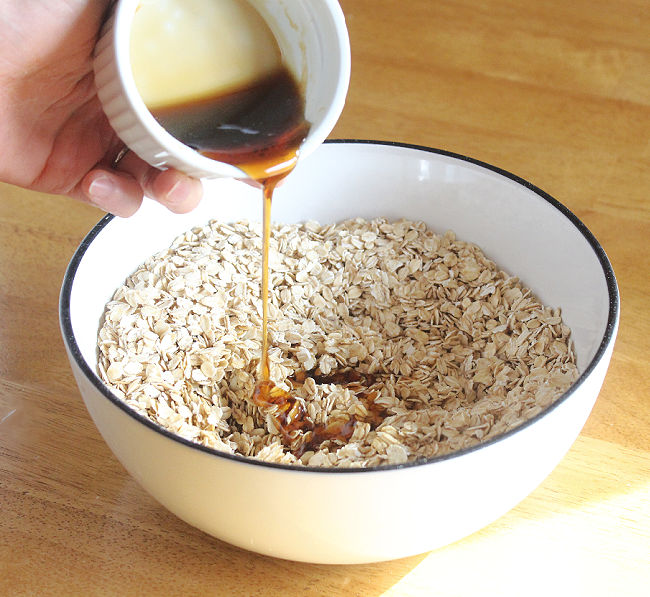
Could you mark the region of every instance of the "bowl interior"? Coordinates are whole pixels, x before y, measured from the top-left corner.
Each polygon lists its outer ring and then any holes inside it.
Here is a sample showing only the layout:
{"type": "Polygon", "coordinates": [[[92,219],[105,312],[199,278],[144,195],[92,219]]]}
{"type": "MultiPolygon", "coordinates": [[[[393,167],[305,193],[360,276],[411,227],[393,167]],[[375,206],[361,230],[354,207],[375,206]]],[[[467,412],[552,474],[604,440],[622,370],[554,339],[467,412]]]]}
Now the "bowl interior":
{"type": "MultiPolygon", "coordinates": [[[[353,217],[424,220],[436,232],[454,231],[459,238],[476,244],[505,271],[522,279],[548,306],[561,307],[564,320],[571,327],[580,371],[584,372],[598,352],[612,323],[612,306],[616,301],[616,287],[607,259],[596,241],[575,217],[549,197],[515,177],[459,157],[428,150],[392,144],[358,143],[326,143],[300,165],[275,194],[272,216],[274,221],[289,223],[311,219],[326,223],[353,217]]],[[[70,320],[74,338],[91,372],[97,370],[97,334],[105,304],[128,275],[150,255],[167,247],[179,233],[214,218],[230,221],[245,219],[260,221],[262,213],[261,191],[232,180],[218,179],[205,182],[206,196],[199,208],[190,214],[175,215],[149,200],[132,219],[105,218],[87,237],[71,264],[70,320]]]]}

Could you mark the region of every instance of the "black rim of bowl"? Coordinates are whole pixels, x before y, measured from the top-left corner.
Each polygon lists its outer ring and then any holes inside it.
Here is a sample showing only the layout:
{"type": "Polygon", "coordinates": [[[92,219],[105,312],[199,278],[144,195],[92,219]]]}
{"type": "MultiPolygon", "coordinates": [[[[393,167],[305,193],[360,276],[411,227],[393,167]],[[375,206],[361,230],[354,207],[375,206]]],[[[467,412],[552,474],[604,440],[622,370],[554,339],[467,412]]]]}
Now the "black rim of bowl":
{"type": "Polygon", "coordinates": [[[90,245],[114,216],[108,214],[100,220],[87,235],[76,250],[67,268],[61,289],[59,311],[62,335],[70,353],[85,376],[102,395],[126,414],[155,432],[190,448],[247,465],[269,467],[298,473],[302,472],[332,474],[354,474],[387,471],[426,465],[459,457],[503,440],[525,429],[565,402],[584,382],[603,357],[616,329],[619,313],[619,296],[616,279],[611,265],[602,247],[585,225],[567,208],[554,198],[531,183],[509,172],[481,161],[456,153],[424,146],[388,141],[345,139],[326,140],[325,144],[351,144],[389,146],[417,150],[453,158],[479,166],[508,178],[532,191],[559,211],[571,222],[590,245],[601,265],[608,289],[609,304],[608,319],[604,334],[596,353],[576,382],[551,405],[540,413],[513,429],[476,445],[438,456],[395,465],[381,465],[363,468],[344,468],[305,466],[267,462],[237,454],[228,454],[181,437],[160,426],[148,418],[138,413],[112,393],[89,366],[82,355],[73,332],[70,314],[70,299],[75,277],[80,263],[90,245]]]}

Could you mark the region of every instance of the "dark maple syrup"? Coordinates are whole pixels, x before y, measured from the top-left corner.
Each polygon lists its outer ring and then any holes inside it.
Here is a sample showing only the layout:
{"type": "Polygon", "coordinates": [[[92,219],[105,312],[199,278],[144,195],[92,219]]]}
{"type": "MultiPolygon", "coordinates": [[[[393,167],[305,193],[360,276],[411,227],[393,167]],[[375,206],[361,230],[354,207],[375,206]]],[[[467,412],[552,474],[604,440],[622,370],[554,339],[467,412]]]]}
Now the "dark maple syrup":
{"type": "Polygon", "coordinates": [[[170,134],[207,157],[239,167],[252,179],[262,184],[268,179],[287,175],[295,165],[300,146],[309,131],[310,125],[305,119],[305,99],[296,80],[286,67],[281,67],[271,73],[240,88],[195,100],[150,110],[153,116],[170,134]]]}

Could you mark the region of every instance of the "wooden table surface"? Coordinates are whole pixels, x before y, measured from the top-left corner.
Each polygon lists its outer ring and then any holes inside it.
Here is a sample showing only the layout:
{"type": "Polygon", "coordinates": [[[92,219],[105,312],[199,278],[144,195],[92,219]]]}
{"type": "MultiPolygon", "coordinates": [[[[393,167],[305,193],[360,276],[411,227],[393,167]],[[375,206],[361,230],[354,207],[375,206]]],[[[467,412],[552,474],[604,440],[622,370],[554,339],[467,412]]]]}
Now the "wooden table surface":
{"type": "Polygon", "coordinates": [[[558,198],[590,228],[607,252],[619,280],[623,315],[610,369],[595,407],[579,438],[556,470],[521,504],[487,528],[438,551],[391,562],[358,566],[302,565],[257,555],[230,546],[189,527],[162,508],[129,477],[101,439],[85,409],[70,372],[58,328],[57,301],[64,270],[76,246],[102,213],[69,199],[36,194],[5,185],[0,190],[0,595],[358,595],[362,596],[481,595],[647,595],[650,584],[650,414],[649,401],[650,273],[650,3],[646,0],[342,0],[352,43],[353,72],[347,105],[332,137],[392,140],[427,145],[469,155],[518,174],[558,198]]]}

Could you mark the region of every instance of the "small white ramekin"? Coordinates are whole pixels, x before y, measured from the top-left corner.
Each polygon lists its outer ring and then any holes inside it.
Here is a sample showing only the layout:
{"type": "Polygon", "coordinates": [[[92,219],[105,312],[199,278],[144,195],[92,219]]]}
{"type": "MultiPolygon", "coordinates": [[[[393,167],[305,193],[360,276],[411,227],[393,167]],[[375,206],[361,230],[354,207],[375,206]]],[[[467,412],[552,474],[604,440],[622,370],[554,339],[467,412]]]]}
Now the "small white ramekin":
{"type": "MultiPolygon", "coordinates": [[[[350,75],[350,45],[343,13],[336,0],[248,0],[264,18],[278,41],[285,63],[305,87],[306,119],[313,125],[301,148],[299,158],[304,159],[326,139],[336,123],[344,106],[350,75]]],[[[130,63],[130,31],[134,13],[141,0],[119,0],[105,24],[96,47],[94,68],[98,95],[112,127],[124,143],[140,157],[153,166],[162,169],[173,167],[197,178],[242,177],[242,172],[237,167],[208,158],[174,138],[152,116],[137,90],[130,63]]]]}

